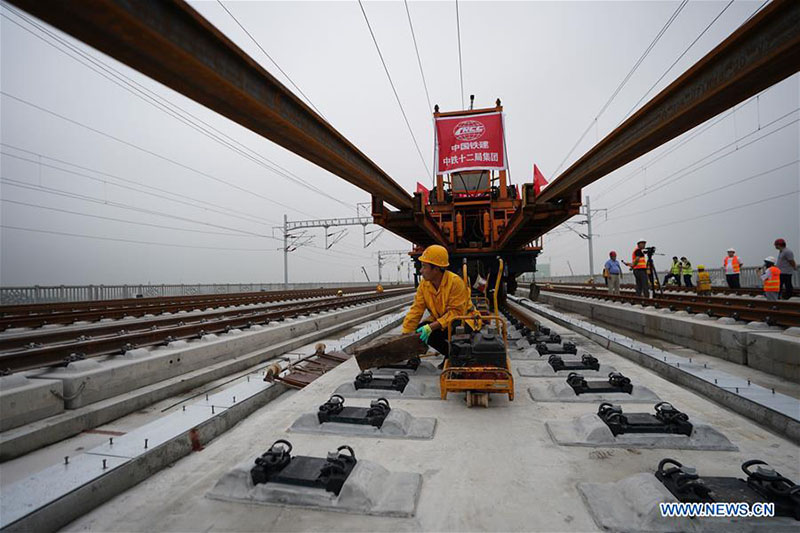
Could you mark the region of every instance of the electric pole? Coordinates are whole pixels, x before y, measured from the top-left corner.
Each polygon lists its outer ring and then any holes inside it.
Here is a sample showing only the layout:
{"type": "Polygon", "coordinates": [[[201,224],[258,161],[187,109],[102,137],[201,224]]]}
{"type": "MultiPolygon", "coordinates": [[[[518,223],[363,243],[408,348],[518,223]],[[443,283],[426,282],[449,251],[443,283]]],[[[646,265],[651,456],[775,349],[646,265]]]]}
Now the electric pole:
{"type": "Polygon", "coordinates": [[[589,257],[589,269],[590,277],[593,278],[595,270],[594,270],[593,247],[592,220],[592,211],[590,207],[590,198],[587,194],[585,205],[587,228],[588,243],[589,257]]]}

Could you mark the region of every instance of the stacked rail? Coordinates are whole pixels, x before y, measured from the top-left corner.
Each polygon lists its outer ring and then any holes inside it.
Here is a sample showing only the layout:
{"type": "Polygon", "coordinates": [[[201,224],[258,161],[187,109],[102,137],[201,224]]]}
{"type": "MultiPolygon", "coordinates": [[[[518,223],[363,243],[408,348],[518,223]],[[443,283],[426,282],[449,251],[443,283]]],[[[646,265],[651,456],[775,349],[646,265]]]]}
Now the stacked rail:
{"type": "Polygon", "coordinates": [[[711,296],[701,296],[694,294],[683,294],[677,291],[669,294],[657,295],[651,298],[641,297],[629,292],[618,295],[609,294],[604,287],[585,288],[572,286],[547,285],[544,290],[556,293],[613,301],[625,302],[658,308],[665,308],[675,311],[685,310],[689,313],[704,313],[712,317],[729,317],[739,320],[764,322],[768,324],[786,327],[800,327],[800,301],[770,301],[765,299],[711,296]]]}
{"type": "Polygon", "coordinates": [[[0,338],[0,368],[4,374],[66,363],[85,358],[121,354],[133,349],[168,344],[175,341],[200,338],[206,335],[225,333],[235,329],[241,329],[351,305],[367,303],[413,292],[412,286],[377,292],[323,298],[310,301],[267,306],[230,309],[193,315],[152,317],[132,323],[122,322],[99,326],[90,324],[65,330],[33,330],[17,335],[8,335],[0,338]]]}

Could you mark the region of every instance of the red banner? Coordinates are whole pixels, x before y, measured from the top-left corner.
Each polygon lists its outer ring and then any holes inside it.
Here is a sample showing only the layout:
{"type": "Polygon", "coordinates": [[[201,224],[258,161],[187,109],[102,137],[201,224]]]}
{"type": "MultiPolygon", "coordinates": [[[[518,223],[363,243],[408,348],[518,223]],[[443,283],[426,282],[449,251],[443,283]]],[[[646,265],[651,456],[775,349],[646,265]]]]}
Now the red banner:
{"type": "Polygon", "coordinates": [[[485,114],[436,118],[436,173],[438,174],[469,170],[502,170],[506,168],[503,127],[503,115],[499,112],[485,114]]]}
{"type": "Polygon", "coordinates": [[[416,187],[416,192],[418,192],[422,194],[423,205],[427,205],[429,202],[429,195],[430,191],[423,185],[421,183],[417,182],[416,187]]]}

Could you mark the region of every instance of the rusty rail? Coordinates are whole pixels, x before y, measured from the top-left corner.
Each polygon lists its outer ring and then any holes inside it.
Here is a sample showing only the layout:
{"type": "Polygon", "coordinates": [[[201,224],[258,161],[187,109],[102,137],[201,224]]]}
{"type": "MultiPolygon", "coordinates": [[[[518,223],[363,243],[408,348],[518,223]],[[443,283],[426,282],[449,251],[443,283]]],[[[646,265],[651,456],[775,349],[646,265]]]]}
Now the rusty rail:
{"type": "Polygon", "coordinates": [[[544,290],[551,292],[612,301],[626,302],[659,308],[668,308],[676,311],[683,310],[692,313],[704,313],[716,317],[731,317],[737,320],[756,321],[765,322],[769,324],[787,327],[795,327],[800,326],[800,303],[791,301],[745,300],[734,298],[706,297],[694,295],[673,294],[651,298],[645,298],[629,294],[611,295],[604,291],[596,289],[586,289],[562,287],[552,287],[544,290]]]}
{"type": "MultiPolygon", "coordinates": [[[[225,316],[188,324],[179,322],[162,327],[145,322],[137,324],[138,329],[133,331],[122,329],[115,334],[94,338],[87,337],[79,338],[72,342],[43,345],[33,345],[29,348],[0,353],[0,368],[5,372],[14,372],[67,363],[73,360],[106,355],[122,354],[131,349],[170,343],[174,341],[198,338],[208,334],[217,334],[261,324],[266,324],[305,314],[338,308],[346,305],[359,304],[398,296],[397,292],[391,293],[383,292],[330,299],[323,302],[309,302],[282,309],[240,314],[233,317],[225,316]]],[[[401,292],[409,293],[414,290],[410,288],[401,292]]]]}

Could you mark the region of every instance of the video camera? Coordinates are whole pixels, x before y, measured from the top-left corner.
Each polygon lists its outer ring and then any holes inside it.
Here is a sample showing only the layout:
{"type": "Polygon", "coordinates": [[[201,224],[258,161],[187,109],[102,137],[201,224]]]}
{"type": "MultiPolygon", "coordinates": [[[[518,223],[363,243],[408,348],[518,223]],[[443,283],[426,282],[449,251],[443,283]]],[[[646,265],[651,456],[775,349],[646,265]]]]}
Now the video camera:
{"type": "Polygon", "coordinates": [[[656,251],[656,247],[654,246],[650,246],[652,247],[647,247],[643,248],[643,252],[649,256],[652,256],[656,251]]]}

